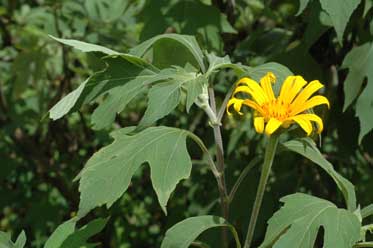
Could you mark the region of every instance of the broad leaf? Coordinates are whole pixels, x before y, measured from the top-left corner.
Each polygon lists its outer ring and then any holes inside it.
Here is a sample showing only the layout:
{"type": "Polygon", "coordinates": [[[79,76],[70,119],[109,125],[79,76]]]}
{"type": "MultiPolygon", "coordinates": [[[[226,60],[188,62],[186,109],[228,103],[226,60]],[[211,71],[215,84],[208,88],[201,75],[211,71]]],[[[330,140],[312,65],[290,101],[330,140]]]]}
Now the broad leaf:
{"type": "Polygon", "coordinates": [[[303,139],[293,140],[281,144],[282,146],[289,150],[297,153],[307,158],[321,167],[324,171],[328,173],[336,183],[339,188],[343,194],[347,207],[350,211],[354,211],[356,208],[356,197],[354,188],[353,184],[341,175],[335,171],[332,164],[326,160],[317,148],[315,144],[312,139],[308,138],[301,138],[303,139]]]}
{"type": "Polygon", "coordinates": [[[130,55],[122,54],[124,55],[107,57],[103,60],[107,63],[107,68],[103,71],[95,74],[88,79],[74,91],[59,101],[50,111],[50,118],[55,119],[60,118],[72,110],[78,109],[84,104],[90,103],[101,97],[106,96],[95,110],[92,116],[92,122],[95,129],[100,129],[109,127],[115,119],[116,114],[121,112],[134,97],[146,90],[149,84],[160,79],[157,75],[159,70],[139,58],[130,55]]]}
{"type": "Polygon", "coordinates": [[[131,130],[126,128],[118,130],[112,133],[114,139],[113,143],[103,148],[91,157],[82,171],[80,175],[80,181],[79,190],[81,193],[81,198],[78,215],[83,216],[92,209],[98,206],[105,204],[109,207],[127,190],[133,175],[143,163],[148,163],[150,167],[152,184],[155,190],[162,208],[166,213],[166,205],[170,195],[180,180],[190,177],[191,167],[191,160],[186,147],[186,142],[187,132],[179,129],[166,127],[151,127],[137,134],[131,135],[127,133],[131,130]]]}
{"type": "Polygon", "coordinates": [[[55,37],[50,35],[50,37],[57,41],[61,43],[75,48],[84,52],[100,52],[109,55],[116,55],[121,54],[117,52],[108,48],[98,45],[84,42],[76,40],[70,39],[63,39],[55,37]]]}
{"type": "Polygon", "coordinates": [[[359,117],[360,125],[359,142],[361,142],[362,138],[373,129],[373,115],[371,114],[373,110],[373,73],[372,69],[373,65],[373,43],[367,43],[361,46],[353,48],[344,59],[342,67],[350,69],[344,84],[344,95],[345,93],[344,111],[352,103],[359,94],[365,77],[368,79],[368,84],[359,97],[356,104],[356,115],[359,117]]]}
{"type": "Polygon", "coordinates": [[[313,196],[297,193],[282,198],[281,201],[285,205],[274,214],[268,222],[268,226],[264,241],[259,248],[271,247],[276,248],[288,247],[297,248],[313,248],[318,231],[322,226],[324,230],[324,248],[350,248],[360,239],[360,231],[361,225],[359,220],[356,215],[349,211],[337,208],[333,203],[313,196]]]}
{"type": "Polygon", "coordinates": [[[57,248],[61,247],[62,243],[75,231],[76,220],[74,219],[70,220],[69,220],[58,226],[56,230],[54,231],[45,244],[44,248],[57,248]]]}
{"type": "Polygon", "coordinates": [[[339,41],[342,44],[344,32],[348,22],[353,12],[357,7],[361,1],[362,0],[320,0],[321,5],[324,10],[328,13],[331,19],[339,41]]]}
{"type": "Polygon", "coordinates": [[[239,248],[241,247],[237,233],[233,226],[228,223],[225,219],[220,217],[207,215],[208,216],[202,216],[192,217],[184,220],[178,223],[169,229],[166,233],[164,240],[162,241],[161,248],[188,248],[192,243],[200,234],[208,229],[216,227],[225,227],[230,229],[233,235],[236,242],[236,247],[239,248]]]}
{"type": "Polygon", "coordinates": [[[52,234],[45,244],[44,248],[71,248],[92,247],[96,247],[96,244],[88,243],[88,239],[101,231],[105,226],[107,222],[107,219],[100,218],[92,221],[87,224],[79,229],[76,229],[76,223],[79,219],[75,218],[65,222],[58,227],[52,234]]]}
{"type": "Polygon", "coordinates": [[[174,65],[182,67],[185,67],[188,63],[205,72],[205,66],[203,60],[203,54],[196,40],[193,36],[174,34],[163,34],[154,37],[146,41],[131,49],[130,48],[130,53],[138,57],[144,57],[148,51],[153,47],[153,56],[152,63],[156,66],[160,66],[160,68],[165,68],[174,65]],[[177,56],[174,56],[175,48],[178,52],[177,56]]]}
{"type": "Polygon", "coordinates": [[[0,231],[0,248],[24,248],[24,247],[26,243],[26,236],[24,231],[21,232],[17,238],[16,242],[13,242],[11,239],[11,235],[0,231]]]}
{"type": "Polygon", "coordinates": [[[183,87],[186,91],[187,95],[186,110],[188,111],[198,96],[198,95],[202,93],[202,89],[203,85],[207,85],[207,78],[200,74],[195,72],[189,72],[182,68],[175,67],[173,68],[165,69],[160,72],[157,77],[161,82],[153,85],[149,91],[148,96],[149,99],[147,108],[142,119],[139,124],[139,127],[149,126],[155,122],[168,114],[179,104],[183,87]]]}

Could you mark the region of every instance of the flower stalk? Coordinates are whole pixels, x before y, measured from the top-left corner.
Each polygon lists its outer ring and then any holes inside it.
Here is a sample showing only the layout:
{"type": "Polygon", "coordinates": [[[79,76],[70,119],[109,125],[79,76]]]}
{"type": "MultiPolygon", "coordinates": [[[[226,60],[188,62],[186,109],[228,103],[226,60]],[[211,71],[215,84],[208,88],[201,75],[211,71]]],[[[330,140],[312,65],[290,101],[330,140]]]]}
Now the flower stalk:
{"type": "Polygon", "coordinates": [[[252,210],[251,216],[245,241],[244,248],[249,248],[252,242],[253,237],[256,224],[258,216],[261,206],[263,198],[268,179],[271,169],[275,155],[278,143],[279,136],[275,134],[270,136],[266,147],[265,156],[260,179],[255,200],[252,210]]]}

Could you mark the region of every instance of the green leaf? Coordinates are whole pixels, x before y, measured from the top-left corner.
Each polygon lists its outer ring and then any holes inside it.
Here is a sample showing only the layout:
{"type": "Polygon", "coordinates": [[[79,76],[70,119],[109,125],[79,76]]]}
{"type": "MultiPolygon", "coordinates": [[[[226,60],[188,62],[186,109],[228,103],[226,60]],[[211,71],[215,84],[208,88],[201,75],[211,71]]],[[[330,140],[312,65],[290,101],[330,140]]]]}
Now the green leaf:
{"type": "Polygon", "coordinates": [[[218,70],[223,69],[229,68],[234,70],[235,71],[237,75],[243,74],[245,71],[243,66],[238,64],[233,64],[230,59],[228,55],[221,57],[216,56],[214,53],[210,53],[206,55],[209,63],[208,71],[207,69],[206,75],[207,77],[212,73],[218,70]]]}
{"type": "Polygon", "coordinates": [[[165,69],[160,72],[157,77],[161,82],[153,85],[150,90],[148,96],[149,99],[147,108],[142,119],[139,124],[139,127],[147,127],[168,114],[179,104],[181,95],[182,88],[185,88],[187,92],[187,98],[186,109],[188,111],[195,100],[202,91],[202,87],[207,84],[207,79],[201,74],[193,72],[189,72],[182,68],[175,67],[173,68],[165,69]]]}
{"type": "Polygon", "coordinates": [[[80,248],[84,246],[85,247],[96,247],[96,245],[95,244],[87,243],[89,238],[102,231],[106,224],[108,220],[109,219],[100,218],[92,221],[75,232],[67,237],[61,246],[61,248],[80,248]]]}
{"type": "Polygon", "coordinates": [[[373,204],[371,204],[367,206],[362,209],[361,212],[362,218],[365,218],[369,216],[373,215],[373,204]]]}
{"type": "Polygon", "coordinates": [[[268,222],[268,226],[264,241],[259,248],[271,247],[275,248],[290,247],[295,248],[314,247],[314,245],[319,228],[322,226],[324,230],[324,248],[350,248],[360,239],[360,231],[361,225],[356,215],[349,211],[337,208],[333,203],[316,197],[300,193],[296,193],[282,198],[280,201],[285,205],[273,215],[268,222]]]}
{"type": "Polygon", "coordinates": [[[199,95],[203,93],[203,87],[208,84],[208,80],[207,79],[204,75],[201,75],[199,76],[193,80],[190,80],[185,86],[187,93],[186,106],[186,110],[188,113],[192,105],[196,100],[199,95]]]}
{"type": "Polygon", "coordinates": [[[44,248],[57,248],[61,247],[62,244],[67,238],[69,236],[75,231],[76,220],[74,219],[70,220],[69,220],[58,226],[56,230],[54,231],[45,244],[44,248]]]}
{"type": "Polygon", "coordinates": [[[132,55],[123,54],[119,56],[109,56],[104,59],[108,67],[103,71],[96,73],[89,78],[74,91],[59,101],[50,111],[50,117],[54,119],[60,118],[70,111],[80,108],[84,104],[90,103],[97,100],[101,97],[105,97],[93,113],[92,122],[95,129],[101,129],[109,127],[115,119],[116,114],[121,112],[126,107],[128,103],[145,90],[147,90],[148,85],[153,82],[160,79],[157,75],[159,70],[143,60],[132,55]]]}
{"type": "Polygon", "coordinates": [[[320,0],[321,5],[324,10],[328,13],[331,19],[339,41],[342,44],[344,32],[348,22],[353,12],[357,7],[361,1],[362,0],[320,0]]]}
{"type": "Polygon", "coordinates": [[[159,119],[160,119],[168,114],[179,104],[181,92],[181,84],[178,82],[168,82],[156,84],[151,88],[148,95],[149,99],[148,106],[141,121],[140,120],[139,126],[148,126],[152,124],[159,119]]]}
{"type": "Polygon", "coordinates": [[[196,40],[193,36],[174,34],[163,34],[154,37],[146,41],[131,49],[129,53],[138,57],[143,57],[152,48],[155,55],[152,63],[155,65],[159,65],[163,68],[173,65],[176,65],[184,68],[187,63],[191,64],[205,72],[205,66],[203,60],[203,54],[196,40]],[[178,49],[178,53],[177,56],[169,56],[174,53],[174,49],[178,49]],[[185,49],[180,49],[183,47],[185,49]]]}
{"type": "Polygon", "coordinates": [[[356,208],[356,196],[353,184],[341,175],[335,171],[332,164],[326,160],[317,148],[315,144],[312,139],[308,138],[303,138],[301,139],[293,140],[280,144],[285,148],[289,150],[297,153],[307,158],[318,165],[326,172],[330,175],[337,185],[343,194],[347,207],[350,211],[354,211],[356,208]]]}
{"type": "Polygon", "coordinates": [[[137,134],[132,135],[128,134],[129,129],[121,129],[111,133],[114,139],[113,143],[103,148],[91,157],[82,171],[80,177],[79,191],[81,192],[81,198],[78,215],[83,216],[95,207],[105,204],[109,207],[127,190],[133,175],[143,163],[148,163],[150,167],[152,184],[155,190],[162,209],[166,212],[166,205],[170,195],[180,180],[190,177],[191,167],[191,160],[186,147],[186,142],[187,132],[179,129],[166,127],[151,127],[137,134]]]}
{"type": "Polygon", "coordinates": [[[233,226],[231,225],[223,218],[216,216],[206,215],[208,216],[202,216],[192,217],[184,220],[178,223],[169,229],[166,233],[164,240],[162,241],[161,248],[188,248],[197,237],[203,232],[208,229],[216,227],[225,227],[229,228],[233,235],[236,242],[236,247],[239,248],[241,247],[237,233],[233,226]]]}
{"type": "Polygon", "coordinates": [[[87,243],[89,238],[100,232],[104,228],[106,224],[108,219],[101,218],[93,220],[86,225],[81,228],[76,230],[76,222],[78,221],[77,217],[72,219],[65,222],[59,226],[57,228],[52,234],[45,244],[44,248],[70,248],[93,247],[97,246],[94,244],[87,243]]]}
{"type": "Polygon", "coordinates": [[[373,66],[373,43],[366,43],[361,46],[353,48],[346,56],[343,62],[342,68],[348,68],[349,72],[345,81],[344,86],[345,100],[344,107],[344,111],[346,110],[359,94],[361,90],[364,78],[367,77],[368,83],[366,87],[358,98],[356,105],[356,114],[359,119],[360,123],[359,143],[362,141],[363,137],[373,129],[373,118],[371,114],[373,107],[373,89],[373,73],[371,69],[373,66]]]}
{"type": "Polygon", "coordinates": [[[51,119],[56,120],[61,118],[65,115],[70,112],[70,110],[74,107],[83,91],[89,79],[87,79],[87,80],[80,84],[80,86],[76,89],[64,97],[49,110],[49,115],[51,119]]]}
{"type": "Polygon", "coordinates": [[[17,238],[17,239],[14,245],[14,248],[23,248],[25,246],[26,242],[26,236],[24,231],[22,231],[17,238]]]}
{"type": "Polygon", "coordinates": [[[296,16],[300,15],[304,10],[307,6],[309,2],[309,0],[299,0],[299,8],[296,14],[296,16]]]}
{"type": "Polygon", "coordinates": [[[61,43],[72,47],[76,49],[80,50],[84,52],[100,52],[109,55],[116,55],[121,54],[117,52],[108,48],[98,45],[84,42],[76,40],[70,39],[63,39],[55,37],[51,35],[48,35],[52,38],[57,41],[61,43]]]}
{"type": "Polygon", "coordinates": [[[16,242],[14,244],[11,239],[11,235],[9,233],[1,232],[0,230],[0,248],[22,248],[25,246],[26,240],[26,236],[24,231],[21,232],[17,238],[16,242]]]}

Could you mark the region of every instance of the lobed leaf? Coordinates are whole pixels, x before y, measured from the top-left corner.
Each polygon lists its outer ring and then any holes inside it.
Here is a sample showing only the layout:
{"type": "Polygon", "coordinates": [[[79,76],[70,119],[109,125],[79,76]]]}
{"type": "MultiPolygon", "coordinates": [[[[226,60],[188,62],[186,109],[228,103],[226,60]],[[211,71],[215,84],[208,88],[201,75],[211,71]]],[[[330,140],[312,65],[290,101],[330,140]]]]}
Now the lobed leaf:
{"type": "Polygon", "coordinates": [[[310,248],[314,247],[315,239],[321,226],[324,230],[324,248],[351,248],[360,238],[360,231],[361,225],[356,215],[349,211],[337,208],[333,203],[316,197],[300,193],[296,193],[282,198],[280,201],[285,205],[273,215],[268,222],[268,226],[264,240],[260,248],[270,247],[277,248],[285,247],[300,248],[310,248]]]}
{"type": "Polygon", "coordinates": [[[371,69],[373,66],[373,43],[366,43],[361,46],[353,48],[346,56],[343,62],[342,68],[348,68],[349,72],[344,84],[344,91],[345,97],[344,110],[358,97],[356,107],[356,115],[359,119],[360,123],[359,144],[362,141],[363,137],[373,129],[373,116],[371,113],[373,109],[373,73],[371,69]],[[358,98],[365,77],[367,77],[368,81],[367,85],[358,98]]]}
{"type": "Polygon", "coordinates": [[[151,127],[137,134],[130,135],[128,128],[120,129],[112,133],[114,139],[113,143],[103,148],[91,157],[82,171],[79,176],[80,180],[79,189],[81,196],[78,215],[83,216],[95,207],[105,204],[109,207],[127,190],[133,175],[143,163],[148,163],[151,170],[151,178],[153,187],[156,192],[159,203],[166,214],[166,205],[170,195],[180,180],[190,177],[191,167],[191,160],[186,147],[186,142],[187,132],[179,129],[159,126],[161,127],[151,127]]]}

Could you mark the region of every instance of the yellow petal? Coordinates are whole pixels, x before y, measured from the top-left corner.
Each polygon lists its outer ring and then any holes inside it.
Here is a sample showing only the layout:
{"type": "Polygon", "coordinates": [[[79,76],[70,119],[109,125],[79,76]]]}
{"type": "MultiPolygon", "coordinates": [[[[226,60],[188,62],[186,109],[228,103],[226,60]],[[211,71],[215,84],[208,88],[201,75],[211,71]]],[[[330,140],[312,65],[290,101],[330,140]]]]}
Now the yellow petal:
{"type": "Polygon", "coordinates": [[[294,108],[291,112],[290,115],[295,115],[304,111],[312,108],[319,105],[326,104],[328,107],[329,109],[330,105],[328,100],[326,97],[317,95],[319,96],[315,96],[308,100],[303,104],[298,106],[294,106],[294,108]]]}
{"type": "Polygon", "coordinates": [[[299,94],[295,99],[292,104],[293,107],[298,107],[296,106],[302,105],[307,101],[310,96],[323,87],[323,85],[317,80],[313,80],[315,81],[311,81],[299,94]]]}
{"type": "Polygon", "coordinates": [[[254,120],[254,125],[256,132],[261,133],[263,133],[264,129],[264,117],[255,117],[254,120]]]}
{"type": "Polygon", "coordinates": [[[262,107],[255,102],[248,99],[247,99],[245,100],[244,100],[242,104],[243,104],[250,107],[255,110],[259,112],[260,113],[262,114],[260,115],[264,115],[264,113],[262,107]]]}
{"type": "Polygon", "coordinates": [[[243,92],[251,95],[254,100],[259,104],[261,105],[262,104],[268,100],[263,90],[258,83],[253,80],[246,77],[245,77],[241,79],[240,79],[237,84],[237,88],[235,90],[233,94],[235,94],[239,92],[243,92]],[[242,85],[244,86],[239,86],[242,85]]]}
{"type": "Polygon", "coordinates": [[[280,94],[279,96],[279,100],[290,104],[299,92],[307,83],[301,76],[288,76],[285,80],[281,88],[280,94]]]}
{"type": "Polygon", "coordinates": [[[288,118],[296,122],[307,134],[308,137],[312,132],[313,128],[311,123],[309,119],[304,117],[304,115],[298,115],[288,118]]]}
{"type": "Polygon", "coordinates": [[[319,133],[320,134],[323,130],[323,123],[322,119],[318,116],[314,114],[301,114],[303,115],[299,115],[297,116],[302,116],[304,118],[310,120],[308,121],[312,121],[316,123],[318,128],[317,133],[319,133]]]}
{"type": "Polygon", "coordinates": [[[265,76],[260,79],[260,84],[262,88],[268,99],[268,100],[272,101],[271,100],[275,99],[274,93],[272,88],[272,84],[275,82],[276,78],[274,74],[270,72],[268,72],[265,76]]]}
{"type": "Polygon", "coordinates": [[[233,107],[236,112],[241,115],[244,114],[240,111],[243,101],[245,100],[234,98],[232,98],[228,101],[227,106],[227,111],[228,115],[232,115],[232,114],[229,110],[229,109],[233,104],[233,107]]]}
{"type": "Polygon", "coordinates": [[[275,118],[271,118],[266,125],[265,129],[265,133],[269,136],[275,132],[282,124],[282,121],[280,121],[275,118]]]}

